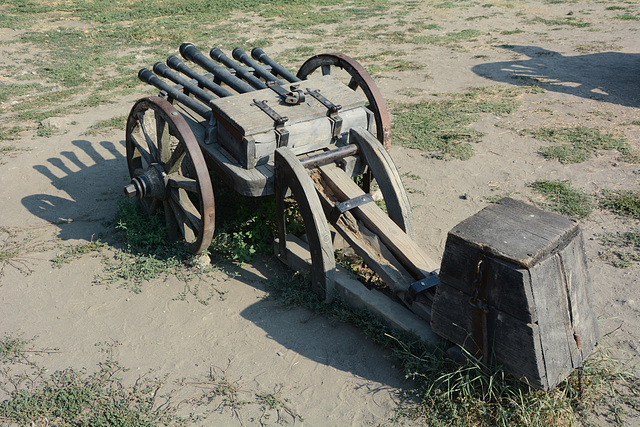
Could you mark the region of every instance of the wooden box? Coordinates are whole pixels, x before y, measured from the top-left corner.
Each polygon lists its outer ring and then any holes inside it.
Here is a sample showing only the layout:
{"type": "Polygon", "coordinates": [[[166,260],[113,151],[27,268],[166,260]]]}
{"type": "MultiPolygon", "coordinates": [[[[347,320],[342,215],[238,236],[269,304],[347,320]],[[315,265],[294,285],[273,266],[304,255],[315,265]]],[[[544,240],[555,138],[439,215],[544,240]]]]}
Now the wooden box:
{"type": "Polygon", "coordinates": [[[545,390],[552,389],[569,375],[574,368],[580,367],[599,339],[598,323],[590,301],[592,289],[587,269],[582,234],[578,224],[568,218],[541,210],[510,198],[504,198],[457,225],[449,232],[441,266],[440,277],[432,309],[431,325],[434,332],[461,346],[472,354],[484,345],[475,346],[479,336],[484,338],[485,352],[492,364],[503,366],[506,371],[527,379],[530,384],[545,390]],[[487,306],[484,322],[479,321],[482,317],[472,304],[477,302],[473,292],[480,288],[487,306]],[[478,260],[483,260],[482,276],[478,277],[478,260]]]}
{"type": "MultiPolygon", "coordinates": [[[[301,154],[329,146],[338,142],[347,143],[350,128],[358,126],[371,130],[373,121],[372,113],[365,108],[366,98],[361,92],[356,92],[331,76],[327,75],[299,82],[299,90],[319,90],[320,94],[336,105],[342,106],[338,113],[342,121],[340,138],[332,138],[332,126],[327,107],[308,93],[301,104],[286,104],[276,92],[271,89],[264,89],[229,97],[224,97],[211,101],[212,110],[217,121],[217,140],[243,167],[250,169],[273,160],[273,154],[277,146],[274,119],[255,105],[254,100],[267,101],[267,105],[279,115],[288,118],[284,126],[289,133],[288,147],[296,154],[301,154]]],[[[281,86],[289,91],[290,84],[281,86]]]]}

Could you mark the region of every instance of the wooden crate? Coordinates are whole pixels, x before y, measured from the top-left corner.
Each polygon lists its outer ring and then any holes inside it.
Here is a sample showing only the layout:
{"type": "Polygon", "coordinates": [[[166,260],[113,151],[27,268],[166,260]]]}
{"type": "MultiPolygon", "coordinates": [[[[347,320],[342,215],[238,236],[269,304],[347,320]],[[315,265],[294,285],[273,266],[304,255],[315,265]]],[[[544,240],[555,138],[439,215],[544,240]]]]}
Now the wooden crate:
{"type": "MultiPolygon", "coordinates": [[[[216,99],[211,102],[212,109],[217,121],[217,141],[244,167],[248,169],[273,161],[273,154],[276,148],[276,135],[274,129],[274,120],[254,104],[254,100],[267,101],[267,105],[281,116],[289,118],[284,125],[289,134],[288,146],[296,154],[301,154],[329,146],[339,141],[332,139],[332,128],[327,109],[323,104],[310,95],[306,95],[304,102],[296,105],[286,104],[272,89],[263,89],[238,95],[216,99]]],[[[334,104],[343,106],[338,114],[343,120],[340,138],[340,143],[347,143],[350,127],[362,127],[371,130],[374,118],[370,111],[365,108],[366,98],[362,93],[354,91],[331,76],[327,75],[299,82],[299,89],[319,90],[322,95],[334,104]]],[[[290,85],[282,85],[287,91],[290,85]]]]}
{"type": "Polygon", "coordinates": [[[477,268],[478,260],[484,258],[487,312],[485,325],[487,346],[486,353],[492,363],[502,365],[506,371],[527,379],[530,384],[545,390],[552,389],[583,363],[599,339],[598,323],[590,301],[592,289],[587,269],[581,229],[577,223],[565,217],[544,211],[510,198],[505,198],[457,225],[449,232],[441,266],[440,279],[432,309],[431,325],[434,332],[463,347],[472,354],[478,349],[473,338],[477,327],[483,329],[477,313],[471,303],[474,289],[478,289],[477,268]]]}

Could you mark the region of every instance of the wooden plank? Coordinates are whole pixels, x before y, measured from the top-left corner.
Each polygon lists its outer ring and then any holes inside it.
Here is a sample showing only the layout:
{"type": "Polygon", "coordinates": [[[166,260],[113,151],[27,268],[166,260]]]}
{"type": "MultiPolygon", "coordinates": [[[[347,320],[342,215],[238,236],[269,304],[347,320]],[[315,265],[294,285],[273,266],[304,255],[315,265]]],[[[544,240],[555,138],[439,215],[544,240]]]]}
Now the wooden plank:
{"type": "MultiPolygon", "coordinates": [[[[490,346],[490,357],[493,363],[502,364],[506,370],[519,377],[526,377],[532,385],[547,389],[548,384],[542,362],[543,358],[541,345],[539,338],[540,333],[537,323],[525,323],[505,313],[495,310],[490,310],[487,316],[488,341],[490,346]]],[[[475,347],[472,339],[473,333],[473,309],[469,303],[469,295],[441,283],[436,289],[435,301],[432,307],[431,327],[434,332],[460,345],[473,354],[475,347]]]]}
{"type": "MultiPolygon", "coordinates": [[[[438,268],[437,264],[428,257],[419,246],[374,203],[367,203],[351,210],[356,218],[362,221],[364,225],[380,237],[381,241],[387,246],[402,264],[412,275],[417,280],[422,279],[438,268]]],[[[363,195],[363,191],[351,178],[335,165],[326,165],[319,168],[324,179],[341,202],[350,199],[363,195]]]]}
{"type": "Polygon", "coordinates": [[[573,366],[581,366],[585,358],[590,354],[600,338],[598,323],[591,304],[592,287],[587,267],[582,232],[580,231],[579,235],[562,251],[558,253],[567,290],[570,313],[570,320],[578,352],[574,354],[573,366]]]}
{"type": "MultiPolygon", "coordinates": [[[[389,323],[393,328],[412,332],[425,341],[435,344],[441,343],[441,338],[432,331],[428,323],[417,317],[407,309],[376,290],[369,290],[352,276],[349,272],[341,266],[337,266],[337,270],[335,274],[335,292],[354,308],[366,309],[379,316],[389,323]]],[[[297,271],[309,271],[311,259],[307,244],[294,236],[287,235],[287,249],[286,262],[289,267],[297,271]]],[[[279,245],[276,240],[275,244],[276,252],[279,245]]]]}
{"type": "Polygon", "coordinates": [[[509,260],[525,267],[529,267],[565,246],[577,233],[578,227],[577,223],[563,216],[543,211],[532,206],[509,198],[504,198],[496,204],[491,205],[454,227],[450,233],[470,243],[495,256],[509,260]]]}
{"type": "Polygon", "coordinates": [[[401,265],[389,250],[374,233],[369,230],[361,221],[357,221],[347,212],[341,216],[335,224],[333,224],[335,228],[372,270],[378,274],[394,293],[405,292],[411,283],[415,281],[411,276],[401,265]]]}
{"type": "Polygon", "coordinates": [[[544,358],[544,364],[550,389],[567,377],[575,367],[573,363],[576,357],[574,353],[578,351],[571,326],[568,301],[564,279],[559,257],[557,254],[537,264],[530,270],[532,290],[536,309],[538,313],[538,322],[544,358]]]}
{"type": "MultiPolygon", "coordinates": [[[[512,263],[491,257],[487,257],[487,286],[488,290],[487,301],[490,306],[496,307],[512,316],[526,323],[538,321],[531,289],[529,273],[526,269],[512,263]]],[[[475,258],[481,251],[455,235],[450,234],[445,245],[440,272],[440,279],[443,285],[451,286],[465,293],[471,297],[473,282],[475,278],[475,258]]]]}
{"type": "Polygon", "coordinates": [[[222,147],[218,144],[204,145],[200,144],[208,164],[213,169],[217,176],[223,179],[229,186],[242,195],[254,197],[270,195],[274,193],[274,178],[273,173],[268,174],[268,169],[259,168],[247,169],[241,165],[222,147]]]}
{"type": "MultiPolygon", "coordinates": [[[[310,95],[305,96],[305,102],[295,105],[286,104],[272,89],[264,89],[229,97],[220,98],[210,102],[215,116],[219,120],[225,121],[235,128],[242,135],[251,135],[264,132],[274,127],[274,121],[267,114],[253,104],[253,100],[267,101],[268,105],[280,115],[288,117],[287,126],[327,116],[327,108],[310,95]]],[[[322,95],[334,103],[342,105],[342,112],[365,105],[366,99],[363,94],[352,90],[331,76],[323,76],[300,82],[300,89],[319,89],[322,95]]],[[[288,91],[290,83],[282,86],[288,91]]]]}

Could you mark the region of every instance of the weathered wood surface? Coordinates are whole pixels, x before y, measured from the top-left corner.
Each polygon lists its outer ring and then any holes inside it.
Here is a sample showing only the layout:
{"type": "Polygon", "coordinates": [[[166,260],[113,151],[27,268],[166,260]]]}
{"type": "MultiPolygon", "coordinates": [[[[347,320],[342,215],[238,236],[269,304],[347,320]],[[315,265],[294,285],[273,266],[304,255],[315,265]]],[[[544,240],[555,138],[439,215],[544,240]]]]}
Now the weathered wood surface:
{"type": "MultiPolygon", "coordinates": [[[[389,325],[397,329],[413,332],[423,340],[435,344],[440,343],[441,338],[432,331],[427,322],[419,318],[406,308],[375,289],[368,289],[341,266],[337,266],[335,276],[335,293],[341,297],[352,307],[366,309],[379,316],[389,323],[389,325]]],[[[309,271],[311,264],[311,258],[307,244],[294,236],[288,234],[286,246],[287,250],[286,260],[289,267],[298,271],[309,271]]],[[[276,251],[279,246],[279,242],[275,241],[276,251]]]]}
{"type": "Polygon", "coordinates": [[[472,217],[460,223],[452,229],[450,233],[471,244],[500,258],[506,259],[525,267],[529,267],[539,260],[544,258],[574,237],[578,229],[577,223],[566,217],[536,209],[531,211],[531,206],[519,201],[509,198],[505,198],[495,204],[491,205],[472,217]],[[502,215],[508,208],[509,216],[502,215]]]}
{"type": "MultiPolygon", "coordinates": [[[[417,243],[413,240],[374,203],[367,203],[349,211],[370,230],[375,233],[416,280],[422,279],[438,268],[437,264],[427,256],[417,243]]],[[[362,189],[343,171],[335,165],[326,165],[319,168],[325,181],[339,201],[345,201],[363,195],[362,189]]]]}
{"type": "Polygon", "coordinates": [[[335,261],[332,242],[328,224],[324,215],[322,206],[317,194],[315,186],[308,173],[302,166],[293,152],[286,147],[281,147],[276,150],[275,164],[277,168],[277,172],[274,183],[278,216],[279,234],[281,238],[281,244],[278,252],[280,257],[287,257],[287,252],[285,247],[286,237],[285,220],[284,215],[285,209],[284,205],[287,192],[290,188],[297,203],[304,223],[306,235],[309,241],[312,260],[312,288],[320,297],[329,300],[334,296],[334,286],[335,261]]]}
{"type": "Polygon", "coordinates": [[[367,130],[361,127],[355,127],[350,130],[351,137],[360,148],[366,163],[370,168],[375,179],[383,195],[388,215],[410,238],[414,238],[414,228],[412,210],[403,184],[398,171],[392,159],[382,144],[378,141],[376,137],[367,130]]]}
{"type": "Polygon", "coordinates": [[[481,253],[486,257],[485,279],[488,290],[486,301],[488,307],[487,324],[490,352],[494,363],[501,364],[512,373],[527,378],[531,384],[546,390],[553,388],[583,362],[592,350],[599,338],[597,320],[590,303],[591,285],[588,273],[580,228],[574,222],[555,214],[546,213],[526,204],[509,199],[504,199],[455,226],[448,236],[440,273],[440,281],[432,309],[431,325],[434,331],[473,353],[476,347],[472,340],[474,330],[481,326],[474,323],[472,300],[476,267],[476,256],[481,253]]]}
{"type": "MultiPolygon", "coordinates": [[[[517,376],[526,376],[531,384],[543,388],[547,383],[544,365],[539,363],[543,359],[543,355],[540,338],[539,327],[536,323],[526,323],[492,307],[487,314],[488,340],[494,363],[501,364],[506,370],[517,376]]],[[[469,295],[441,282],[436,289],[436,302],[432,305],[431,326],[434,332],[463,347],[472,355],[475,350],[472,331],[474,318],[469,295]]]]}
{"type": "MultiPolygon", "coordinates": [[[[287,145],[297,155],[337,144],[347,144],[349,140],[348,130],[353,126],[368,126],[372,119],[366,109],[360,108],[343,112],[340,116],[343,120],[340,138],[333,139],[331,123],[326,116],[322,118],[285,126],[290,138],[287,145]]],[[[253,168],[257,165],[273,162],[274,151],[277,147],[276,135],[273,125],[268,131],[257,134],[240,136],[232,134],[223,123],[219,123],[217,129],[217,141],[227,149],[238,160],[240,164],[249,169],[253,168]]]]}
{"type": "MultiPolygon", "coordinates": [[[[239,135],[243,136],[259,134],[273,129],[274,121],[267,114],[257,107],[252,105],[254,100],[267,101],[268,105],[280,115],[288,117],[287,126],[320,118],[327,117],[327,108],[312,96],[306,94],[304,102],[296,105],[287,104],[282,101],[280,96],[270,89],[263,89],[233,96],[216,99],[210,102],[217,119],[230,124],[239,135]]],[[[351,89],[333,77],[329,75],[303,81],[300,84],[299,89],[307,91],[305,89],[319,90],[322,95],[330,101],[337,105],[342,105],[341,113],[365,105],[366,99],[364,95],[351,89]]],[[[281,85],[284,89],[289,90],[289,85],[281,85]]]]}

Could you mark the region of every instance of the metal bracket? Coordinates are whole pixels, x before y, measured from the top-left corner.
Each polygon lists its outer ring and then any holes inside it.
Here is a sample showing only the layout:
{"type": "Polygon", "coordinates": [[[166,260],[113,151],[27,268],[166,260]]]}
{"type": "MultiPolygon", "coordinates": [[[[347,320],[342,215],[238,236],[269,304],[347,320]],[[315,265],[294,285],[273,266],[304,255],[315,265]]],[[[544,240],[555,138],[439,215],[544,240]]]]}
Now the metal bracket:
{"type": "Polygon", "coordinates": [[[319,90],[312,90],[308,87],[305,92],[310,95],[317,100],[322,104],[328,109],[330,114],[336,114],[343,106],[334,104],[325,97],[321,95],[319,90]]]}
{"type": "Polygon", "coordinates": [[[289,120],[288,117],[279,115],[277,112],[267,105],[267,100],[261,101],[253,98],[253,104],[259,108],[274,120],[275,131],[276,135],[276,143],[277,147],[283,146],[287,146],[289,138],[289,133],[283,125],[289,120]]]}
{"type": "Polygon", "coordinates": [[[474,258],[475,268],[475,272],[473,281],[471,286],[473,294],[468,303],[474,308],[473,313],[473,328],[472,335],[478,356],[482,358],[483,368],[486,371],[489,359],[489,351],[487,321],[487,316],[489,309],[487,302],[488,290],[488,261],[484,254],[480,253],[474,258]]]}
{"type": "Polygon", "coordinates": [[[342,118],[338,115],[338,111],[342,109],[342,105],[336,104],[333,103],[321,94],[319,89],[315,90],[311,90],[310,88],[306,88],[306,93],[310,95],[318,101],[328,109],[329,117],[332,127],[332,137],[337,139],[341,132],[343,122],[342,118]]]}
{"type": "Polygon", "coordinates": [[[439,276],[435,272],[431,272],[429,276],[425,277],[425,278],[413,283],[409,286],[407,291],[408,295],[407,295],[410,301],[415,301],[418,295],[439,284],[439,276]]]}
{"type": "Polygon", "coordinates": [[[329,215],[330,222],[336,222],[341,215],[346,212],[352,209],[367,203],[374,201],[373,197],[369,194],[366,194],[359,196],[337,204],[333,207],[329,215]]]}
{"type": "Polygon", "coordinates": [[[299,85],[291,85],[289,90],[285,89],[274,81],[269,81],[265,84],[272,90],[282,97],[285,103],[290,104],[296,105],[305,101],[305,96],[302,90],[298,89],[299,85]]]}

